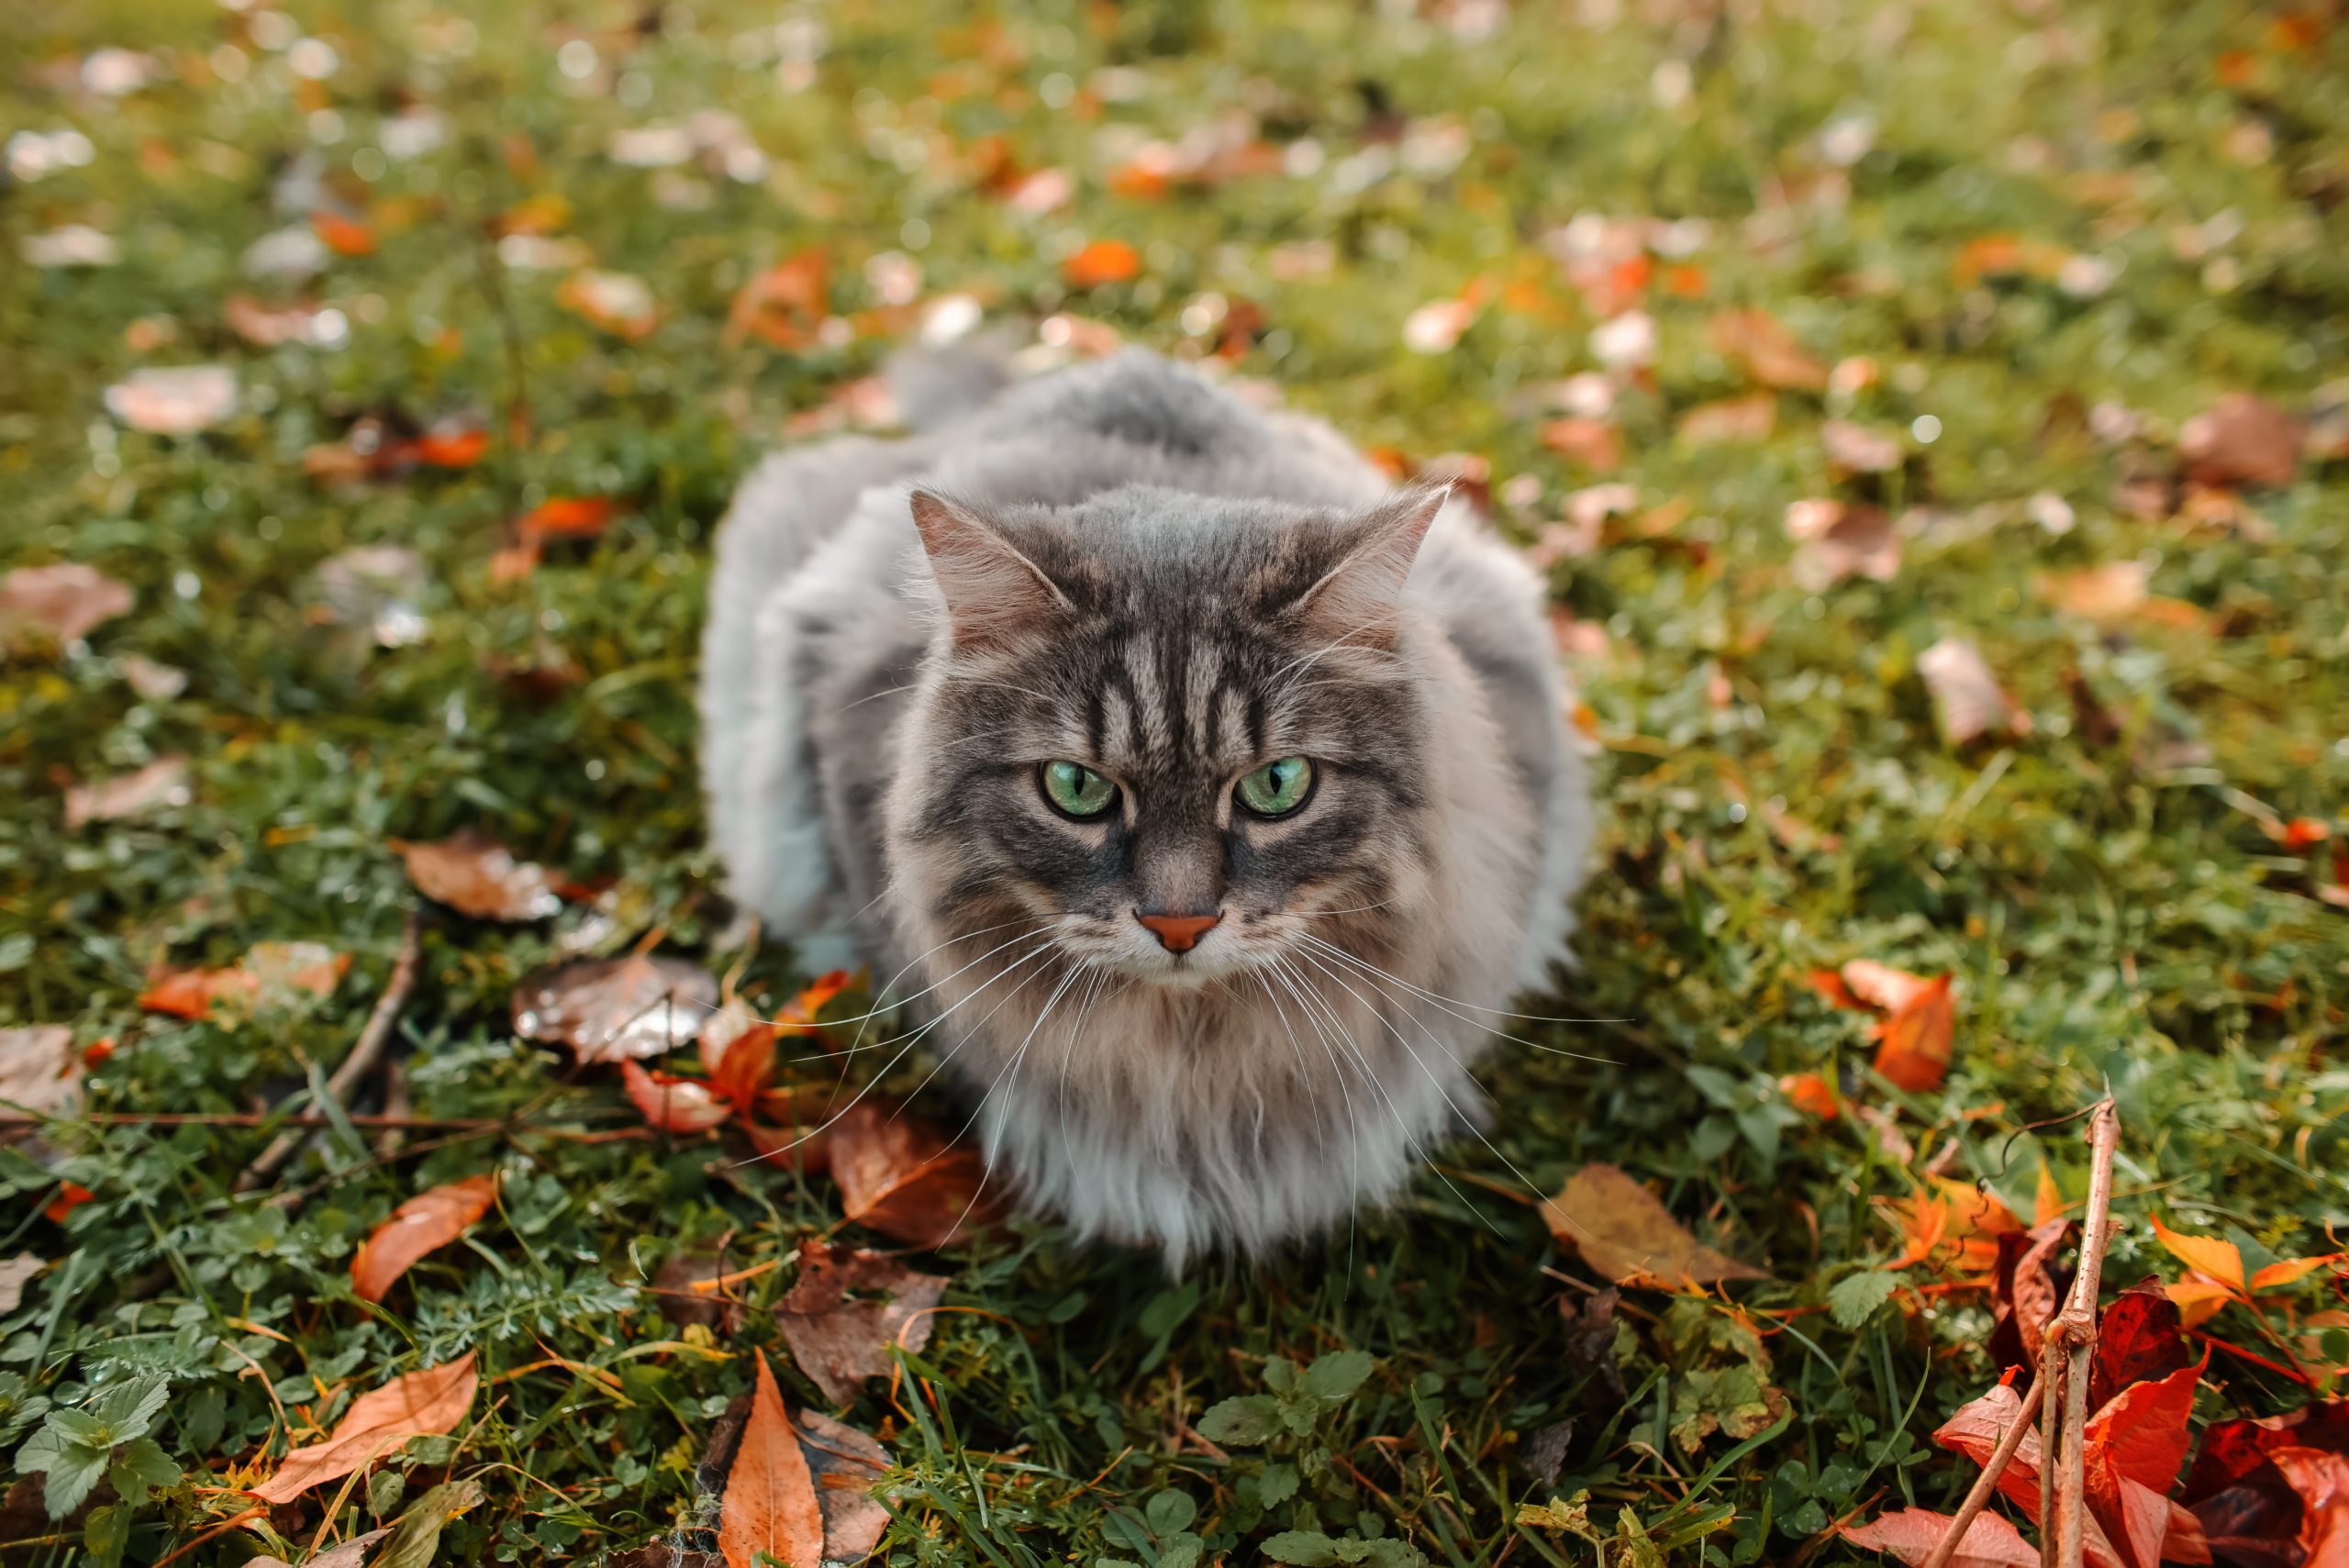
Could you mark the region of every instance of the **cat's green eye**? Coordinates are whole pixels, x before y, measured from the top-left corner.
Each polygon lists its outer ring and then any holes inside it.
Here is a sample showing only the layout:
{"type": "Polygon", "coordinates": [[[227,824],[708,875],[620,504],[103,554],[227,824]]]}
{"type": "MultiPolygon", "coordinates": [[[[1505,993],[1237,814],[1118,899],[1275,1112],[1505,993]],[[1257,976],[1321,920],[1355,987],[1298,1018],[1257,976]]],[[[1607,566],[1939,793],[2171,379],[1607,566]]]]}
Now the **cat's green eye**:
{"type": "Polygon", "coordinates": [[[1240,778],[1235,791],[1241,805],[1251,813],[1263,817],[1281,817],[1299,809],[1312,792],[1315,776],[1314,765],[1305,757],[1286,757],[1264,764],[1240,778]]]}
{"type": "Polygon", "coordinates": [[[1109,810],[1118,799],[1118,788],[1110,780],[1090,769],[1071,761],[1058,760],[1044,763],[1040,772],[1041,786],[1047,802],[1065,816],[1081,819],[1097,817],[1109,810]]]}

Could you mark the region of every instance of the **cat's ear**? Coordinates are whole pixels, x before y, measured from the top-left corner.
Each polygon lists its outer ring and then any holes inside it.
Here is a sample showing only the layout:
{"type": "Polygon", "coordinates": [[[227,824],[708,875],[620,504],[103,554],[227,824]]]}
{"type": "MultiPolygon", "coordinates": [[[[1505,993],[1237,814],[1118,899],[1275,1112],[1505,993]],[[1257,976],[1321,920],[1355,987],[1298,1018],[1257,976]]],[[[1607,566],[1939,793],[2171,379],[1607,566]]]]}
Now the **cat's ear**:
{"type": "Polygon", "coordinates": [[[1066,595],[1039,566],[968,506],[918,488],[910,495],[910,509],[945,604],[957,649],[978,649],[1001,645],[1052,616],[1073,608],[1066,595]]]}
{"type": "Polygon", "coordinates": [[[1376,647],[1391,641],[1397,625],[1402,591],[1428,530],[1452,492],[1448,485],[1407,487],[1385,498],[1350,529],[1345,554],[1292,602],[1291,608],[1324,634],[1376,647]]]}

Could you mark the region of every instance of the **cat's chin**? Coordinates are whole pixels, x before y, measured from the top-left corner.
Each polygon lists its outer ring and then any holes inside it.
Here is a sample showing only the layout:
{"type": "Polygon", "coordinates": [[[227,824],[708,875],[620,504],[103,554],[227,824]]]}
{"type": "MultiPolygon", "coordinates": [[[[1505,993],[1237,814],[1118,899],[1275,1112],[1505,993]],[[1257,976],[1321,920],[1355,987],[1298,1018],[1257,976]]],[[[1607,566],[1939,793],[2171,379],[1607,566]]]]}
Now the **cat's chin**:
{"type": "Polygon", "coordinates": [[[1186,953],[1120,953],[1085,958],[1086,965],[1118,976],[1134,979],[1174,990],[1195,990],[1252,972],[1260,966],[1261,959],[1245,953],[1195,950],[1186,953]]]}

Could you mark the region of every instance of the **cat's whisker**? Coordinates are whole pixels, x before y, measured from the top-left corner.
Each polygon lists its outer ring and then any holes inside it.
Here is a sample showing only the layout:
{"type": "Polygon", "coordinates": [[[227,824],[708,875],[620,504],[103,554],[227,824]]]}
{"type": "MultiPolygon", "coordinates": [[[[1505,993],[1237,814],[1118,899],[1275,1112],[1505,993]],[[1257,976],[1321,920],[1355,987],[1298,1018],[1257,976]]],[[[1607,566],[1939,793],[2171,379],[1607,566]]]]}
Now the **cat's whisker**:
{"type": "MultiPolygon", "coordinates": [[[[1486,1006],[1430,991],[1379,969],[1381,975],[1427,1000],[1450,1004],[1495,1017],[1512,1018],[1524,1021],[1568,1024],[1628,1024],[1638,1022],[1634,1018],[1571,1018],[1533,1015],[1486,1006]]],[[[1318,938],[1308,935],[1303,938],[1359,963],[1368,963],[1356,955],[1318,938]]],[[[1586,1059],[1619,1066],[1612,1059],[1590,1057],[1586,1059]]],[[[1575,1055],[1579,1053],[1559,1051],[1560,1054],[1575,1055]]],[[[1536,1047],[1554,1051],[1556,1048],[1536,1047]]]]}
{"type": "MultiPolygon", "coordinates": [[[[1375,1014],[1425,1075],[1458,1119],[1475,1134],[1478,1141],[1519,1180],[1529,1195],[1538,1200],[1543,1196],[1539,1187],[1490,1139],[1477,1124],[1459,1106],[1447,1088],[1380,1008],[1372,1007],[1375,1014]]],[[[1394,1002],[1415,1025],[1450,1056],[1449,1047],[1442,1047],[1441,1039],[1399,1000],[1371,983],[1388,1000],[1394,1002]]],[[[1372,1006],[1339,974],[1308,954],[1308,961],[1330,975],[1336,983],[1367,1006],[1372,1006]]],[[[1455,1065],[1462,1065],[1456,1056],[1453,1056],[1455,1065]]]]}
{"type": "MultiPolygon", "coordinates": [[[[1482,1223],[1497,1236],[1501,1234],[1497,1225],[1471,1202],[1444,1172],[1428,1158],[1428,1151],[1411,1132],[1391,1094],[1371,1070],[1358,1045],[1344,1036],[1341,1022],[1336,1018],[1335,1010],[1329,1010],[1332,1022],[1339,1029],[1341,1039],[1352,1055],[1361,1063],[1365,1075],[1386,1100],[1408,1151],[1416,1161],[1427,1166],[1446,1186],[1459,1201],[1464,1208],[1475,1215],[1482,1223]]],[[[1410,1049],[1408,1045],[1385,1018],[1383,1014],[1356,993],[1341,979],[1337,983],[1374,1013],[1404,1047],[1444,1099],[1453,1111],[1455,1118],[1464,1122],[1469,1120],[1453,1101],[1442,1084],[1410,1049]]],[[[1320,998],[1322,1007],[1330,1009],[1326,998],[1320,998]]],[[[1529,1191],[1533,1190],[1529,1183],[1529,1191]]],[[[1504,1164],[1508,1162],[1503,1156],[1504,1164]]]]}
{"type": "Polygon", "coordinates": [[[1473,1018],[1452,1005],[1453,999],[1421,988],[1350,951],[1306,932],[1299,939],[1365,976],[1394,984],[1418,999],[1428,1003],[1451,1016],[1501,1039],[1542,1052],[1613,1066],[1621,1064],[1614,1059],[1565,1050],[1514,1035],[1473,1018]]]}

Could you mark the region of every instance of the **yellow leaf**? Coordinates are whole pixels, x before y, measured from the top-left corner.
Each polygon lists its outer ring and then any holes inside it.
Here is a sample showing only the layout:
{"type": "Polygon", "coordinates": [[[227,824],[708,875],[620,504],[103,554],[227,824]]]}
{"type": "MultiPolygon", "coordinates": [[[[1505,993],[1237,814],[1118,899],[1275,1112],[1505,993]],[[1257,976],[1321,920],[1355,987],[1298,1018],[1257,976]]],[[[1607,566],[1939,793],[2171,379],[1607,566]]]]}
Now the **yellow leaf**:
{"type": "Polygon", "coordinates": [[[2033,1227],[2045,1224],[2062,1216],[2066,1207],[2059,1188],[2054,1180],[2051,1167],[2043,1160],[2039,1173],[2034,1203],[2033,1227]]]}
{"type": "Polygon", "coordinates": [[[2182,1234],[2169,1229],[2156,1217],[2152,1223],[2156,1240],[2168,1251],[2196,1272],[2241,1294],[2245,1288],[2244,1270],[2239,1248],[2222,1239],[2182,1234]]]}
{"type": "Polygon", "coordinates": [[[1644,1185],[1613,1165],[1595,1162],[1574,1173],[1559,1195],[1543,1205],[1543,1218],[1555,1237],[1575,1243],[1592,1267],[1618,1283],[1685,1290],[1724,1280],[1766,1278],[1766,1273],[1698,1243],[1644,1185]]]}
{"type": "Polygon", "coordinates": [[[2223,1286],[2207,1279],[2191,1278],[2165,1287],[2164,1293],[2180,1310],[2182,1327],[2189,1329],[2197,1327],[2213,1318],[2232,1297],[2232,1294],[2223,1286]]]}

